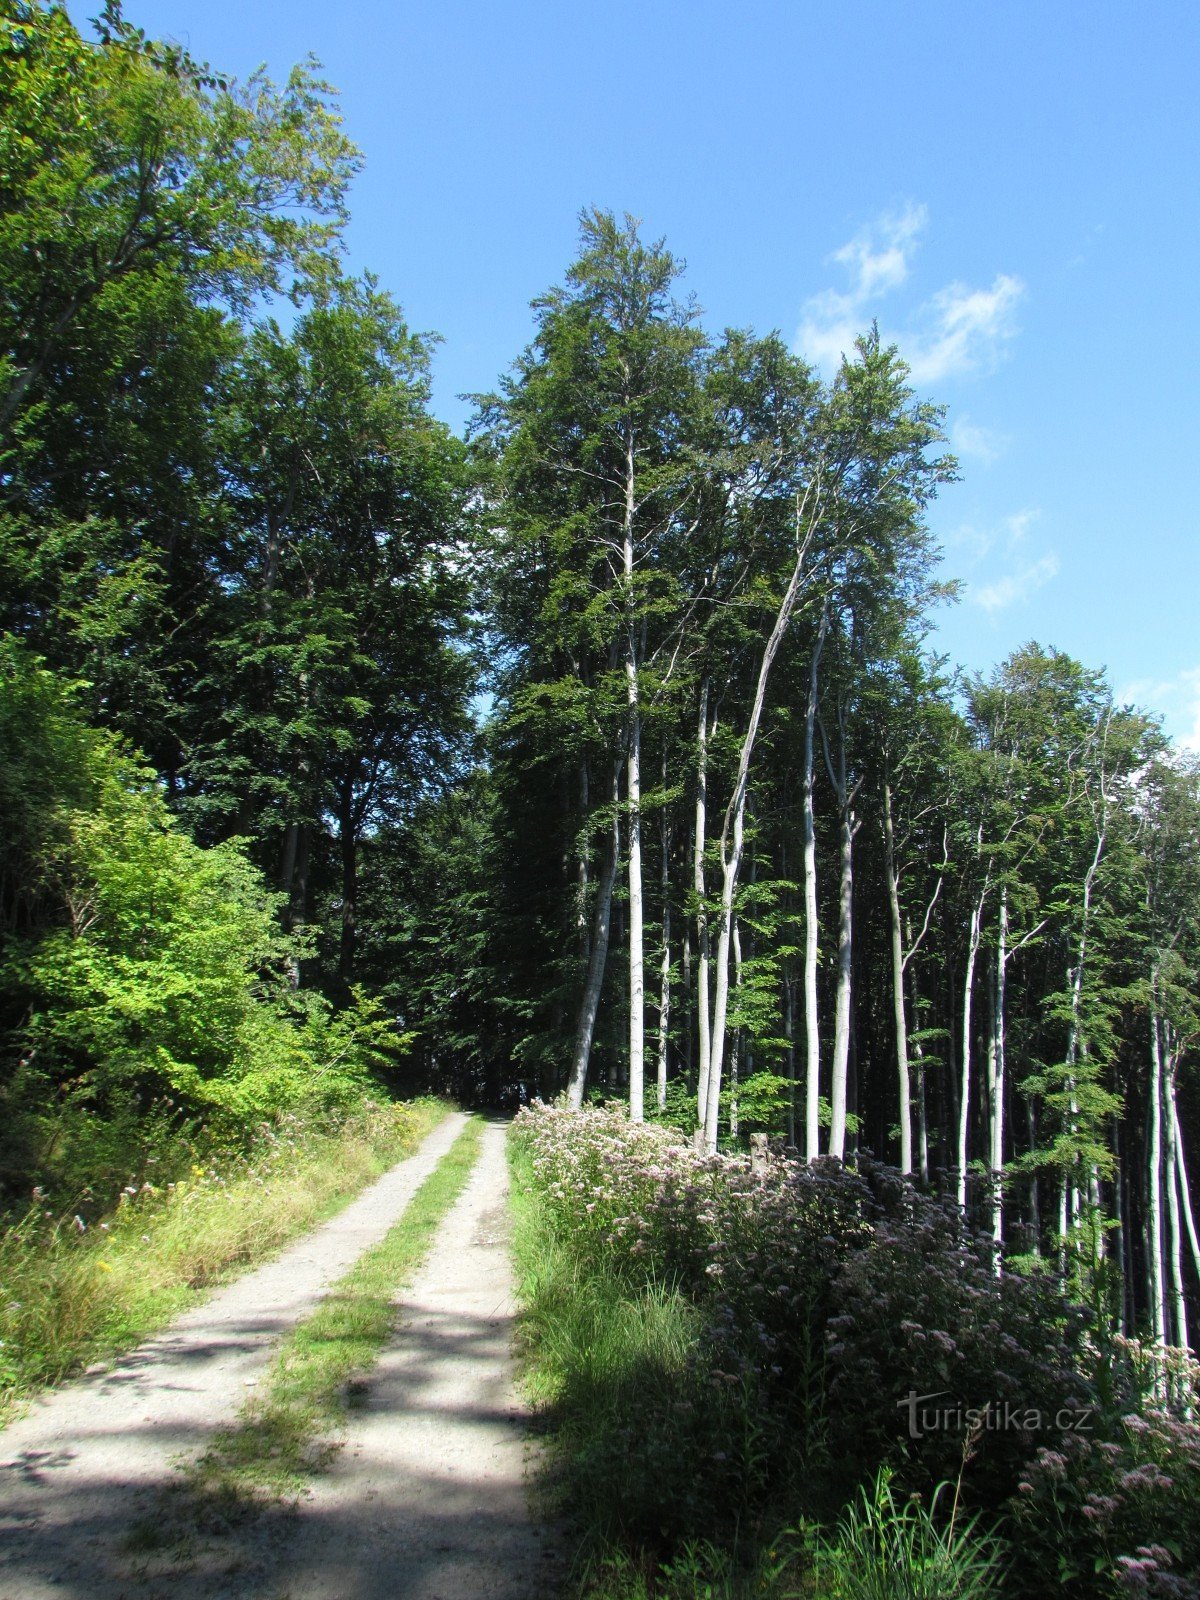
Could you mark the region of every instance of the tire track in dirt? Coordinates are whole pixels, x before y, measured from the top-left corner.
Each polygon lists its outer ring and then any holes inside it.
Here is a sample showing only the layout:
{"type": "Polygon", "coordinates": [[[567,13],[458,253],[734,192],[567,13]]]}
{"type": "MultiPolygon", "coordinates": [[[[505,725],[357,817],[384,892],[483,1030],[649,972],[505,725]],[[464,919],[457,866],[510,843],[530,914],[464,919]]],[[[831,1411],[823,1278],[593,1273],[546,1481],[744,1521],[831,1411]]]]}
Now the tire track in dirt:
{"type": "Polygon", "coordinates": [[[293,1526],[276,1528],[249,1589],[227,1584],[222,1593],[253,1593],[267,1600],[542,1600],[560,1592],[564,1562],[561,1532],[531,1514],[527,1491],[531,1449],[528,1411],[516,1388],[512,1350],[515,1304],[508,1246],[507,1172],[503,1125],[485,1128],[479,1161],[464,1192],[445,1220],[427,1262],[401,1300],[402,1320],[351,1416],[345,1448],[299,1506],[293,1526]]]}
{"type": "Polygon", "coordinates": [[[127,1600],[141,1592],[121,1544],[138,1518],[152,1508],[154,1493],[172,1479],[172,1461],[201,1452],[215,1431],[229,1423],[285,1335],[315,1309],[323,1292],[384,1235],[463,1129],[465,1117],[454,1113],[443,1120],[414,1155],[397,1164],[334,1217],[271,1262],[241,1277],[124,1358],[110,1372],[70,1384],[36,1401],[30,1412],[0,1434],[0,1600],[127,1600]]]}

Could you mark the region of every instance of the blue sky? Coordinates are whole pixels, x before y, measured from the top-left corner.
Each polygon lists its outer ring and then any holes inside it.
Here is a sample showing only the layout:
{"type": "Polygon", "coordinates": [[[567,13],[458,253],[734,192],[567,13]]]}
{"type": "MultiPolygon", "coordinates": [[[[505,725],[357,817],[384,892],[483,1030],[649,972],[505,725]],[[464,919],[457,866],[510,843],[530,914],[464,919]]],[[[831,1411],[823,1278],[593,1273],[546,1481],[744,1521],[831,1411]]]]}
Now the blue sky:
{"type": "Polygon", "coordinates": [[[347,127],[368,158],[352,198],[351,264],[375,270],[418,328],[440,332],[434,409],[457,427],[468,411],[456,396],[488,388],[530,336],[529,299],[559,278],[574,252],[578,209],[591,204],[632,212],[683,257],[709,327],[777,328],[813,359],[828,361],[873,316],[909,359],[919,392],[944,404],[963,475],[934,509],[947,575],[965,580],[964,600],[942,615],[935,642],[956,661],[983,671],[1030,637],[1107,668],[1118,692],[1164,713],[1169,731],[1200,749],[1200,360],[1195,300],[1200,249],[1200,8],[1191,3],[1003,0],[824,0],[563,3],[376,0],[126,0],[131,19],[240,77],[264,60],[277,75],[311,51],[341,91],[347,127]]]}

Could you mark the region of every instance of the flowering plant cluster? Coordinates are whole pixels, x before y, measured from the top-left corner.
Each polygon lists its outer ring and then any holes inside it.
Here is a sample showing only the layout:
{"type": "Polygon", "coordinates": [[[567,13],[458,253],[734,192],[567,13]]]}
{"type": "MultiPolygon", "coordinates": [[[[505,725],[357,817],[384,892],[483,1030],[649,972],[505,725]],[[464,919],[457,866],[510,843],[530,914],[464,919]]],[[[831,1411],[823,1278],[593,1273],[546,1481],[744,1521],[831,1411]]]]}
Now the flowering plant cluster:
{"type": "MultiPolygon", "coordinates": [[[[1104,1430],[1104,1437],[1073,1433],[1052,1447],[1041,1446],[1024,1473],[1012,1509],[1022,1560],[1032,1572],[1053,1570],[1081,1593],[1094,1593],[1097,1576],[1115,1578],[1120,1593],[1166,1600],[1200,1600],[1200,1425],[1193,1417],[1181,1416],[1161,1404],[1123,1414],[1104,1430]]],[[[1136,1366],[1142,1350],[1118,1340],[1136,1366]]]]}
{"type": "Polygon", "coordinates": [[[1200,1554],[1183,1552],[1172,1521],[1200,1528],[1200,1433],[1195,1424],[1137,1408],[1136,1359],[1115,1360],[1052,1275],[1021,1276],[997,1269],[989,1240],[970,1234],[953,1204],[918,1192],[894,1170],[863,1158],[856,1167],[775,1157],[756,1164],[739,1154],[700,1158],[676,1129],[631,1125],[619,1107],[576,1113],[535,1104],[516,1123],[546,1221],[581,1273],[616,1277],[630,1296],[667,1284],[695,1306],[703,1327],[689,1367],[667,1399],[632,1401],[620,1435],[624,1450],[652,1447],[664,1463],[662,1499],[650,1520],[668,1524],[667,1484],[688,1475],[690,1498],[744,1521],[755,1503],[799,1502],[805,1515],[828,1516],[886,1461],[903,1487],[923,1495],[962,1472],[962,1493],[977,1509],[1019,1519],[1031,1593],[1048,1567],[1067,1563],[1080,1594],[1200,1595],[1180,1575],[1200,1554]],[[913,1428],[912,1395],[929,1398],[954,1425],[913,1428]],[[692,1479],[712,1485],[714,1493],[698,1496],[692,1479]]]}

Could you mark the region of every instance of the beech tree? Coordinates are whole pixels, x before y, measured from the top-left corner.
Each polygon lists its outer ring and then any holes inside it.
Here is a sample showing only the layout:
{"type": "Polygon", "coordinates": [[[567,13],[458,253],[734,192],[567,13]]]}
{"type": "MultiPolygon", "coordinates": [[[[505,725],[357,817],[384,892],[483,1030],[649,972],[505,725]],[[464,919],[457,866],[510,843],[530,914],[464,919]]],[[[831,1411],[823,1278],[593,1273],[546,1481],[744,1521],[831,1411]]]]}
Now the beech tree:
{"type": "Polygon", "coordinates": [[[543,598],[538,616],[527,616],[519,683],[513,698],[523,716],[540,700],[565,712],[570,734],[590,717],[605,749],[600,806],[593,801],[593,760],[583,748],[576,752],[579,884],[592,911],[569,1092],[576,1105],[582,1100],[606,964],[617,863],[617,830],[624,821],[628,935],[628,1079],[631,1116],[644,1115],[645,988],[642,753],[645,721],[670,677],[680,642],[678,585],[662,551],[689,515],[688,418],[696,393],[701,337],[694,327],[695,309],[672,298],[679,268],[661,243],[643,244],[635,221],[592,210],[581,217],[581,253],[560,287],[536,302],[538,334],[499,396],[485,401],[481,420],[500,458],[501,501],[508,552],[505,593],[519,585],[543,598]],[[596,893],[590,894],[590,837],[602,829],[608,840],[596,893]]]}
{"type": "Polygon", "coordinates": [[[360,160],[343,133],[331,91],[310,65],[295,69],[281,90],[260,73],[242,87],[225,81],[194,61],[181,47],[149,40],[122,17],[119,0],[106,0],[94,43],[80,36],[64,7],[31,0],[4,0],[0,28],[0,191],[21,201],[0,207],[0,439],[7,439],[56,362],[67,353],[79,317],[125,279],[167,274],[199,298],[244,306],[264,292],[295,293],[324,278],[344,217],[345,188],[360,160]]]}

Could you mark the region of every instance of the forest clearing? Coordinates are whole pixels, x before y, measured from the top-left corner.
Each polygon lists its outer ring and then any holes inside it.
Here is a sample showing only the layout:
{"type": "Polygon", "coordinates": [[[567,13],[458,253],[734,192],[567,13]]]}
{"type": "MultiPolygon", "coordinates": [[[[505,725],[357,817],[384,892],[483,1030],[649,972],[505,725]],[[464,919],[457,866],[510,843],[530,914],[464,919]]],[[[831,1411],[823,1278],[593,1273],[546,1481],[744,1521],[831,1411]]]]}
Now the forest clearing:
{"type": "MultiPolygon", "coordinates": [[[[932,366],[863,318],[832,360],[774,333],[707,325],[674,253],[630,214],[586,205],[573,258],[530,304],[529,337],[457,431],[435,413],[435,335],[416,332],[380,278],[350,266],[348,194],[364,163],[316,62],[239,81],[131,23],[116,0],[89,26],[51,0],[0,0],[0,1424],[0,1595],[585,1596],[596,1600],[1200,1596],[1200,1247],[1192,1179],[1200,1136],[1200,757],[1103,669],[1034,639],[971,671],[939,649],[938,621],[964,588],[934,529],[937,506],[968,475],[947,406],[923,392],[932,366]]],[[[834,259],[898,283],[921,218],[911,209],[834,259]]]]}

